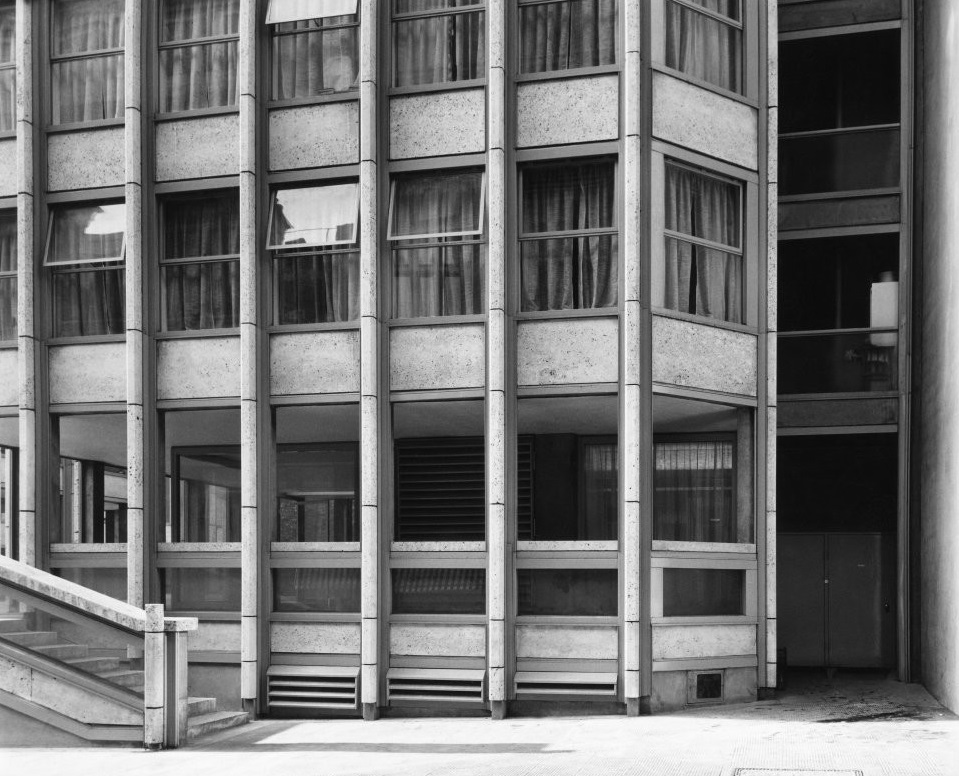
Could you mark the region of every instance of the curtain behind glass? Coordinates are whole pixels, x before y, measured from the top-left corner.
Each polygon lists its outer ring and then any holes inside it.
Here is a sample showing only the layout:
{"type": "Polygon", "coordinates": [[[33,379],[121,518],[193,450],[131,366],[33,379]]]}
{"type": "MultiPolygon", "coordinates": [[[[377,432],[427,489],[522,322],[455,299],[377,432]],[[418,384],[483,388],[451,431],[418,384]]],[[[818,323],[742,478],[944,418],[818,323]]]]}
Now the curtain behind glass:
{"type": "MultiPolygon", "coordinates": [[[[742,321],[742,256],[736,253],[709,248],[668,236],[665,242],[666,257],[665,306],[670,309],[736,322],[742,321]]],[[[666,229],[735,248],[741,247],[741,189],[738,185],[673,165],[666,165],[666,229]]]]}
{"type": "MultiPolygon", "coordinates": [[[[404,86],[476,79],[485,77],[485,13],[481,10],[475,12],[459,13],[396,21],[393,25],[394,81],[395,86],[404,86]]],[[[473,6],[477,0],[395,0],[394,14],[473,6]]]]}
{"type": "MultiPolygon", "coordinates": [[[[235,327],[239,325],[239,265],[237,259],[165,265],[164,272],[166,326],[167,330],[191,330],[235,327]]],[[[189,199],[167,202],[164,206],[164,258],[173,259],[236,255],[239,251],[239,209],[236,194],[205,199],[189,199]]]]}
{"type": "MultiPolygon", "coordinates": [[[[0,278],[0,341],[12,340],[16,339],[17,280],[15,274],[0,278]]],[[[17,231],[15,211],[8,211],[0,214],[0,273],[17,273],[17,231]]]]}
{"type": "Polygon", "coordinates": [[[583,486],[584,490],[583,499],[584,507],[583,522],[578,540],[615,540],[617,535],[618,494],[617,485],[617,443],[594,444],[590,443],[582,446],[583,486]]]}
{"type": "Polygon", "coordinates": [[[346,91],[358,88],[359,64],[357,26],[328,30],[322,28],[334,24],[350,24],[356,21],[354,16],[300,21],[275,26],[275,33],[291,32],[296,34],[275,34],[273,40],[274,64],[274,100],[284,100],[346,91]]]}
{"type": "MultiPolygon", "coordinates": [[[[160,113],[236,105],[237,71],[237,40],[160,49],[159,109],[160,113]]],[[[207,37],[238,35],[239,0],[164,0],[161,13],[160,36],[161,44],[207,37]]]]}
{"type": "Polygon", "coordinates": [[[734,506],[733,442],[711,441],[695,442],[660,442],[655,445],[654,506],[654,538],[660,540],[715,542],[737,542],[734,506]]]}
{"type": "Polygon", "coordinates": [[[15,9],[13,3],[0,5],[0,69],[0,115],[0,132],[12,131],[15,127],[15,69],[11,66],[3,69],[3,65],[12,65],[15,60],[15,9]]]}
{"type": "MultiPolygon", "coordinates": [[[[105,119],[122,118],[124,107],[124,60],[122,52],[108,55],[53,62],[51,66],[53,82],[52,108],[54,124],[105,119]]],[[[82,55],[101,50],[122,49],[124,45],[124,0],[59,0],[53,7],[53,20],[51,36],[52,55],[56,57],[82,55]]]]}
{"type": "Polygon", "coordinates": [[[359,253],[345,252],[328,254],[309,253],[302,255],[279,253],[275,261],[277,292],[277,324],[329,323],[354,320],[358,319],[359,253]]]}
{"type": "Polygon", "coordinates": [[[617,24],[616,0],[568,0],[563,2],[522,6],[520,10],[520,73],[532,73],[615,64],[617,24]]]}
{"type": "MultiPolygon", "coordinates": [[[[740,29],[688,8],[676,2],[666,2],[666,64],[690,76],[735,92],[742,92],[742,33],[740,29]]],[[[696,4],[730,18],[738,18],[738,0],[693,0],[696,4]]]]}
{"type": "MultiPolygon", "coordinates": [[[[615,235],[554,237],[522,241],[521,246],[522,278],[522,310],[527,311],[605,307],[617,305],[617,239],[615,235]]],[[[615,187],[612,163],[532,168],[523,171],[522,229],[525,236],[540,232],[562,232],[611,229],[615,222],[615,187]]]]}

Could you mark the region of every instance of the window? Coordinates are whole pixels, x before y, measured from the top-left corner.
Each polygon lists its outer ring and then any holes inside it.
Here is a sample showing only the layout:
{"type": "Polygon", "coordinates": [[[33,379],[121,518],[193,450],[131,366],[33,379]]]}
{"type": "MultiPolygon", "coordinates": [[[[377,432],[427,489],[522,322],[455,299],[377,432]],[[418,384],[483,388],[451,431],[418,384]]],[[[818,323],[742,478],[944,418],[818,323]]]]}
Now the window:
{"type": "Polygon", "coordinates": [[[562,616],[616,616],[618,612],[618,586],[616,569],[519,569],[517,573],[518,601],[517,615],[562,616]]]}
{"type": "Polygon", "coordinates": [[[359,613],[361,608],[360,595],[360,568],[279,568],[273,570],[273,612],[288,612],[359,613]]]}
{"type": "Polygon", "coordinates": [[[54,0],[52,8],[51,43],[52,110],[51,123],[56,124],[124,118],[124,0],[54,0]]]}
{"type": "Polygon", "coordinates": [[[615,164],[611,160],[526,166],[521,172],[522,218],[520,240],[521,272],[521,310],[532,311],[612,307],[617,305],[618,238],[616,233],[615,164]]]}
{"type": "Polygon", "coordinates": [[[166,113],[220,107],[231,107],[237,105],[237,55],[239,10],[240,0],[161,0],[159,28],[159,113],[166,113]]]}
{"type": "Polygon", "coordinates": [[[393,0],[393,86],[409,86],[473,80],[485,78],[485,15],[483,2],[476,0],[393,0]]]}
{"type": "Polygon", "coordinates": [[[17,330],[17,233],[16,210],[0,211],[0,341],[16,340],[17,330]]]}
{"type": "Polygon", "coordinates": [[[484,614],[486,610],[486,572],[484,568],[402,568],[392,570],[392,614],[484,614]]]}
{"type": "Polygon", "coordinates": [[[166,611],[179,612],[206,612],[213,611],[238,612],[241,608],[241,570],[237,568],[205,568],[160,568],[162,593],[166,611]]]}
{"type": "Polygon", "coordinates": [[[122,334],[125,327],[124,242],[125,230],[125,206],[122,202],[113,204],[56,206],[51,208],[49,233],[44,264],[52,274],[53,300],[53,336],[58,337],[122,334]]]}
{"type": "Polygon", "coordinates": [[[358,445],[354,442],[306,445],[285,445],[277,450],[277,509],[276,542],[360,542],[360,512],[358,502],[358,445]]]}
{"type": "Polygon", "coordinates": [[[743,322],[743,184],[708,172],[667,161],[665,171],[665,270],[663,307],[681,312],[737,323],[743,322]]]}
{"type": "Polygon", "coordinates": [[[562,0],[558,2],[544,2],[531,0],[520,5],[520,73],[550,72],[615,64],[616,59],[617,19],[617,0],[562,0]]]}
{"type": "Polygon", "coordinates": [[[741,0],[666,0],[665,15],[665,51],[666,65],[691,77],[737,93],[743,93],[743,22],[741,0]]]}
{"type": "Polygon", "coordinates": [[[745,571],[731,569],[676,568],[663,568],[663,616],[731,616],[744,614],[745,571]]]}
{"type": "Polygon", "coordinates": [[[162,203],[161,215],[162,223],[161,277],[162,291],[162,327],[168,331],[234,328],[239,325],[239,212],[238,193],[233,189],[219,193],[171,199],[162,203]]]}
{"type": "Polygon", "coordinates": [[[15,88],[15,6],[13,2],[1,2],[0,7],[0,133],[11,132],[15,130],[16,117],[15,88]]]}
{"type": "Polygon", "coordinates": [[[272,27],[273,78],[272,99],[280,101],[358,90],[359,70],[357,0],[341,0],[325,3],[320,0],[271,0],[266,20],[272,27]]]}
{"type": "Polygon", "coordinates": [[[479,314],[485,310],[485,174],[479,170],[454,170],[450,171],[398,175],[392,180],[389,219],[389,236],[392,246],[392,311],[394,319],[479,314]]]}
{"type": "Polygon", "coordinates": [[[280,189],[274,193],[270,222],[268,245],[274,256],[275,320],[278,324],[326,323],[358,319],[359,260],[357,228],[359,191],[356,182],[312,187],[280,189]]]}
{"type": "Polygon", "coordinates": [[[657,441],[654,446],[654,538],[660,540],[736,543],[736,518],[734,442],[730,440],[657,441]]]}

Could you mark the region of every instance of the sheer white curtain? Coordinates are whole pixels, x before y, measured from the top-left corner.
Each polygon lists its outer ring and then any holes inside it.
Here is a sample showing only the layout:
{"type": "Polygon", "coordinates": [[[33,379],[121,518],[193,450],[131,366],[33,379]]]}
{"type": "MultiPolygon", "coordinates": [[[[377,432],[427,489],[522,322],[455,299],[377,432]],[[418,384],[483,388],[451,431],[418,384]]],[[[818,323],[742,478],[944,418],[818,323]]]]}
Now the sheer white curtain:
{"type": "Polygon", "coordinates": [[[661,540],[721,542],[737,542],[736,519],[734,508],[733,443],[724,441],[678,441],[655,443],[654,503],[654,538],[661,540]]]}
{"type": "MultiPolygon", "coordinates": [[[[524,239],[521,245],[522,283],[522,309],[530,311],[605,307],[617,305],[617,239],[615,234],[603,234],[524,239]]],[[[576,232],[610,229],[615,225],[615,180],[613,163],[604,162],[592,164],[532,167],[523,171],[523,198],[522,229],[525,236],[537,233],[576,232]]]]}
{"type": "MultiPolygon", "coordinates": [[[[675,237],[667,237],[665,243],[666,258],[665,303],[666,308],[741,323],[742,307],[742,255],[709,247],[675,237]]],[[[741,186],[674,165],[666,165],[666,229],[737,249],[741,246],[741,186]]]]}
{"type": "MultiPolygon", "coordinates": [[[[670,0],[666,4],[666,64],[691,76],[735,92],[742,91],[742,33],[740,29],[670,0]]],[[[691,0],[694,4],[731,19],[740,19],[739,0],[691,0]]]]}
{"type": "MultiPolygon", "coordinates": [[[[480,3],[477,11],[448,14],[394,21],[394,85],[401,86],[468,80],[485,77],[485,14],[480,3]]],[[[476,0],[394,0],[394,15],[425,11],[441,11],[462,7],[477,6],[476,0]]]]}
{"type": "Polygon", "coordinates": [[[122,118],[124,107],[124,60],[122,52],[72,59],[58,58],[92,54],[92,52],[122,48],[124,44],[124,0],[59,0],[53,6],[53,21],[51,34],[53,91],[52,100],[52,119],[54,124],[105,119],[122,118]]]}
{"type": "Polygon", "coordinates": [[[396,179],[393,202],[392,235],[401,238],[406,234],[413,238],[394,242],[393,259],[393,317],[431,317],[482,313],[484,306],[484,274],[483,246],[478,235],[455,236],[480,230],[482,172],[472,171],[463,173],[425,175],[396,179]]]}
{"type": "Polygon", "coordinates": [[[17,232],[15,211],[0,212],[0,341],[16,340],[17,283],[15,274],[17,269],[17,232]]]}
{"type": "Polygon", "coordinates": [[[15,127],[15,70],[13,66],[15,59],[15,11],[13,3],[0,5],[0,132],[12,131],[15,127]]]}
{"type": "Polygon", "coordinates": [[[520,6],[520,69],[523,74],[613,64],[616,56],[617,0],[565,0],[561,2],[520,6]]]}
{"type": "Polygon", "coordinates": [[[331,25],[355,23],[355,15],[293,22],[274,26],[273,50],[274,54],[274,99],[281,100],[319,95],[330,92],[342,92],[358,88],[359,67],[357,26],[323,29],[331,25]]]}
{"type": "MultiPolygon", "coordinates": [[[[218,42],[162,48],[160,53],[159,112],[172,112],[213,107],[234,106],[237,101],[237,39],[218,42]]],[[[199,38],[236,36],[238,32],[239,0],[164,0],[161,13],[160,36],[161,44],[192,41],[199,38]]]]}

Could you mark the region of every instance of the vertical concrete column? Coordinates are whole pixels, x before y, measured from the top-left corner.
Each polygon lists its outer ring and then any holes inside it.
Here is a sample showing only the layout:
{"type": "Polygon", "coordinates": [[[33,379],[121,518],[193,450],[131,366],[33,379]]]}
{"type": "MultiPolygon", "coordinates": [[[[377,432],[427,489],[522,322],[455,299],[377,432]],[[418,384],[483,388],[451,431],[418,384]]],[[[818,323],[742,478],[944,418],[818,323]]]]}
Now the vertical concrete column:
{"type": "Polygon", "coordinates": [[[624,137],[621,163],[624,207],[620,246],[623,265],[623,302],[620,335],[622,358],[620,396],[621,418],[620,452],[622,461],[619,510],[623,526],[622,540],[624,603],[623,671],[627,714],[639,715],[642,694],[641,668],[644,657],[641,643],[642,595],[648,595],[649,587],[643,574],[643,548],[641,538],[641,452],[642,398],[640,389],[643,353],[641,330],[641,265],[642,249],[641,208],[643,186],[641,101],[642,65],[640,54],[641,38],[641,11],[638,3],[623,3],[622,10],[625,45],[624,50],[622,97],[624,137]]]}
{"type": "Polygon", "coordinates": [[[770,693],[777,685],[777,643],[776,560],[777,554],[776,483],[777,427],[777,306],[778,162],[778,0],[767,0],[765,37],[766,43],[767,152],[766,187],[766,242],[767,246],[766,279],[767,283],[765,320],[766,370],[765,402],[756,412],[765,414],[760,429],[765,435],[765,492],[757,495],[758,510],[765,510],[764,529],[765,558],[759,557],[760,567],[765,569],[765,682],[759,684],[770,693]]]}
{"type": "Polygon", "coordinates": [[[125,10],[125,38],[124,61],[125,83],[125,117],[124,134],[126,223],[125,227],[126,357],[127,425],[127,602],[141,609],[145,599],[144,571],[145,559],[144,532],[144,504],[146,461],[144,396],[145,346],[144,311],[149,309],[144,292],[145,274],[143,225],[142,134],[142,48],[141,44],[142,6],[138,3],[129,3],[125,10]]]}
{"type": "Polygon", "coordinates": [[[144,688],[144,747],[149,748],[159,748],[163,746],[165,737],[165,716],[164,711],[166,688],[166,642],[164,634],[164,606],[160,604],[147,604],[145,608],[146,614],[146,623],[144,631],[144,664],[143,668],[144,688]]]}
{"type": "Polygon", "coordinates": [[[259,428],[258,394],[259,380],[258,355],[258,290],[256,144],[257,105],[256,100],[256,58],[257,0],[240,0],[238,59],[239,149],[240,251],[240,372],[241,506],[241,701],[246,709],[255,712],[258,693],[258,622],[260,575],[259,550],[260,545],[259,524],[258,452],[259,428]]]}
{"type": "Polygon", "coordinates": [[[506,677],[506,607],[507,574],[511,566],[506,514],[507,463],[510,457],[507,452],[506,394],[507,386],[506,254],[507,238],[506,117],[506,0],[487,0],[488,47],[487,60],[488,127],[487,132],[487,203],[489,237],[487,261],[486,398],[486,429],[488,589],[488,693],[493,719],[505,717],[507,696],[506,677]]]}
{"type": "Polygon", "coordinates": [[[29,0],[17,0],[15,11],[17,175],[17,244],[18,248],[17,301],[19,437],[19,560],[35,566],[37,558],[37,539],[38,445],[43,445],[37,434],[38,415],[37,394],[37,343],[35,327],[35,247],[34,232],[35,214],[33,62],[33,3],[29,0]]]}
{"type": "Polygon", "coordinates": [[[377,31],[379,23],[379,3],[375,0],[363,0],[360,5],[360,288],[361,390],[360,406],[361,496],[361,699],[364,719],[377,719],[379,703],[380,532],[379,528],[380,432],[380,336],[378,280],[378,188],[377,165],[378,156],[377,109],[377,31]]]}

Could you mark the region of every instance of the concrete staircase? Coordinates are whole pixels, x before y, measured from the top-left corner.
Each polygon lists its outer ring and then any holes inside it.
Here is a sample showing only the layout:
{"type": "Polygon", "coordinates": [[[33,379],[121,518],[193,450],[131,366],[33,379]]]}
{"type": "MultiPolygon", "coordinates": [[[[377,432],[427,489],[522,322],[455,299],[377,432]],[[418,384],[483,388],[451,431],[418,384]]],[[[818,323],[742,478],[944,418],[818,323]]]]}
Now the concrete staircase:
{"type": "MultiPolygon", "coordinates": [[[[108,654],[100,654],[87,645],[66,641],[57,631],[31,629],[27,618],[19,614],[0,614],[0,638],[6,641],[62,663],[86,674],[96,676],[112,684],[142,695],[144,686],[142,659],[130,659],[108,654]]],[[[188,742],[209,734],[242,725],[249,721],[249,713],[234,711],[218,711],[216,698],[190,697],[188,703],[188,742]]]]}

